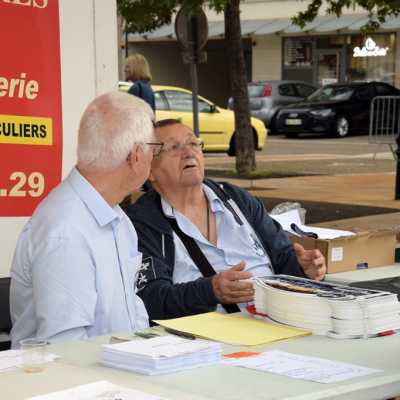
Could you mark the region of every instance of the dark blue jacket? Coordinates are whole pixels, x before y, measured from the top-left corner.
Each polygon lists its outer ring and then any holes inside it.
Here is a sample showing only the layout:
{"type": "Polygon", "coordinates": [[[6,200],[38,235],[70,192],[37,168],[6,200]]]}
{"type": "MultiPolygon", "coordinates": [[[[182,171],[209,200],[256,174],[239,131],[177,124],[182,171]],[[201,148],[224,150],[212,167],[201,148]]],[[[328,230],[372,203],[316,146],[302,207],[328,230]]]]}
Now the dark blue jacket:
{"type": "Polygon", "coordinates": [[[149,81],[147,80],[138,80],[133,83],[133,85],[129,88],[128,93],[136,96],[141,98],[149,104],[153,110],[154,112],[155,110],[155,96],[149,81]]]}
{"type": "MultiPolygon", "coordinates": [[[[162,211],[160,197],[157,192],[151,190],[138,199],[134,204],[128,207],[125,211],[134,224],[139,240],[139,251],[143,253],[142,269],[139,275],[138,284],[138,294],[143,300],[151,320],[172,318],[212,311],[216,308],[218,301],[214,294],[211,279],[202,277],[192,282],[173,284],[173,272],[175,257],[175,249],[171,227],[162,211]]],[[[236,219],[240,222],[240,218],[235,212],[227,201],[232,199],[255,231],[269,256],[275,273],[305,277],[302,269],[297,260],[293,246],[281,226],[270,217],[261,201],[254,197],[245,190],[228,183],[219,184],[206,178],[205,183],[209,186],[233,213],[236,219]]]]}

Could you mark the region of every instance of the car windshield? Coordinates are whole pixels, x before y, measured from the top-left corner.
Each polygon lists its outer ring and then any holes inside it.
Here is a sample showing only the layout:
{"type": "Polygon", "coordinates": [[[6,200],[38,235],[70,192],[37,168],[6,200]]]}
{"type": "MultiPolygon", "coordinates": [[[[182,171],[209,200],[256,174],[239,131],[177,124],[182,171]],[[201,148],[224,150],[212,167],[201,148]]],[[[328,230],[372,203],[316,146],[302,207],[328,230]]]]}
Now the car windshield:
{"type": "Polygon", "coordinates": [[[348,86],[327,86],[319,89],[308,97],[307,99],[311,101],[326,101],[343,100],[349,100],[354,91],[354,89],[348,86]]]}

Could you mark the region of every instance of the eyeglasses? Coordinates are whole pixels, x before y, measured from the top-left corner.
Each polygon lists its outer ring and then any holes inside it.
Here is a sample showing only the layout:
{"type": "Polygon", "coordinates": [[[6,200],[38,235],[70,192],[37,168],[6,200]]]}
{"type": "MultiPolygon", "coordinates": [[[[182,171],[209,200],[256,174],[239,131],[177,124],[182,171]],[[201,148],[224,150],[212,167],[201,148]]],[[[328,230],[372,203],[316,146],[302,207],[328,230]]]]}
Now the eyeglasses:
{"type": "Polygon", "coordinates": [[[153,155],[156,156],[158,156],[162,150],[164,145],[162,142],[147,142],[146,145],[152,146],[153,155]]]}
{"type": "Polygon", "coordinates": [[[194,138],[187,141],[183,143],[163,143],[163,145],[159,153],[159,154],[164,153],[168,154],[172,156],[179,156],[184,149],[189,148],[194,151],[197,152],[203,151],[202,150],[204,146],[204,142],[199,139],[194,138]]]}
{"type": "MultiPolygon", "coordinates": [[[[162,149],[164,144],[161,142],[147,142],[143,144],[147,145],[152,146],[152,150],[153,156],[158,156],[160,153],[162,149]]],[[[133,152],[129,152],[128,157],[127,155],[126,161],[130,161],[132,153],[133,152]]],[[[139,144],[139,145],[144,143],[136,143],[139,144]]]]}

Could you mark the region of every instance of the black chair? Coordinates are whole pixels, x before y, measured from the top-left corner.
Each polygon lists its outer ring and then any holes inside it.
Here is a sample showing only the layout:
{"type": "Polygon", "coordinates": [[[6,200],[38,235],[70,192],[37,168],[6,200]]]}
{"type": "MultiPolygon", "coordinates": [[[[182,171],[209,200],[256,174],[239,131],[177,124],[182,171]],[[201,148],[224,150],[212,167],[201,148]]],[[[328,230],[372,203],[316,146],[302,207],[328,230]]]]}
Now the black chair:
{"type": "MultiPolygon", "coordinates": [[[[10,314],[10,305],[9,301],[10,285],[10,277],[0,278],[0,332],[9,334],[11,330],[12,326],[10,314]]],[[[2,341],[0,344],[0,351],[10,349],[11,345],[11,341],[2,341]]]]}

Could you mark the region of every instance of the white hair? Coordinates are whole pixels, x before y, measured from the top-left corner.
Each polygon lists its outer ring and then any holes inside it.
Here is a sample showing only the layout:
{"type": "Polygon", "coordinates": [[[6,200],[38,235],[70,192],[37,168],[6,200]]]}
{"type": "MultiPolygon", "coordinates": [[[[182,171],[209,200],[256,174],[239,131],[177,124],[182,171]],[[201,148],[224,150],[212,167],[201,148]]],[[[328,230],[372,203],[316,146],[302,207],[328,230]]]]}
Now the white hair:
{"type": "Polygon", "coordinates": [[[154,141],[154,132],[153,125],[154,113],[148,104],[138,97],[125,93],[116,91],[104,94],[93,100],[87,107],[81,118],[79,129],[77,154],[78,166],[88,169],[112,169],[124,162],[132,150],[134,143],[141,144],[145,151],[151,150],[145,143],[154,141]]]}

